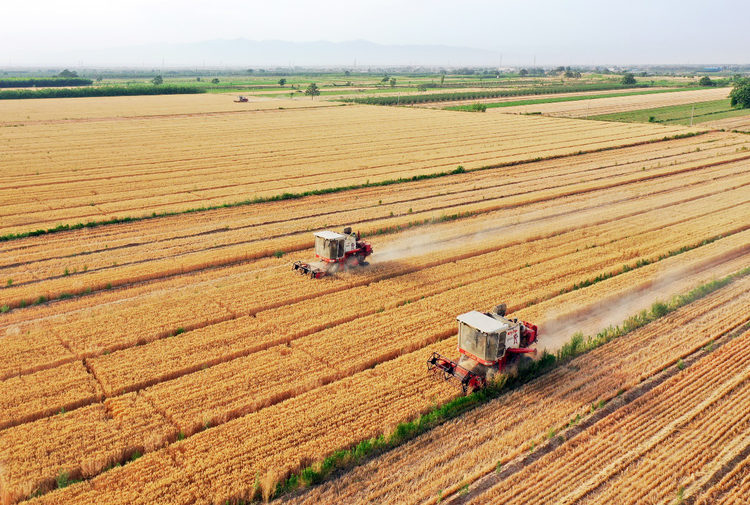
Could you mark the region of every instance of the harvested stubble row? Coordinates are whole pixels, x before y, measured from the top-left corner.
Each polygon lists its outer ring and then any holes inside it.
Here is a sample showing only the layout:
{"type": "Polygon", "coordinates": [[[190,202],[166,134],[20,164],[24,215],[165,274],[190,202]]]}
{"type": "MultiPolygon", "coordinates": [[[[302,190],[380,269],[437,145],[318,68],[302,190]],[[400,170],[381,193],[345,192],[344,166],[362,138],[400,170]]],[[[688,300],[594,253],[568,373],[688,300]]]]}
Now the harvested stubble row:
{"type": "Polygon", "coordinates": [[[615,97],[601,98],[591,101],[584,100],[578,101],[514,106],[495,109],[489,109],[493,112],[520,114],[532,112],[540,112],[545,115],[552,116],[560,116],[578,118],[629,111],[726,99],[729,93],[729,88],[715,88],[713,89],[697,90],[668,93],[615,97]]]}
{"type": "Polygon", "coordinates": [[[619,409],[524,470],[539,476],[532,487],[518,474],[505,480],[476,499],[472,503],[528,503],[529,499],[550,503],[652,503],[669,501],[675,496],[678,487],[687,488],[699,482],[701,474],[710,475],[712,466],[732,451],[734,439],[750,443],[750,415],[744,407],[750,399],[750,331],[625,407],[619,409]]]}
{"type": "MultiPolygon", "coordinates": [[[[153,248],[156,243],[176,238],[222,232],[226,226],[232,230],[273,222],[294,220],[310,216],[310,208],[316,208],[316,215],[330,215],[336,213],[325,210],[342,207],[354,210],[455,194],[467,191],[482,191],[503,184],[505,192],[519,184],[526,189],[527,185],[547,181],[547,189],[567,183],[586,181],[616,174],[623,174],[714,157],[735,152],[750,141],[744,136],[711,133],[700,136],[566,158],[520,165],[405,184],[406,193],[393,192],[389,187],[365,188],[345,193],[314,196],[305,199],[252,205],[239,212],[235,209],[221,209],[195,214],[174,216],[164,219],[75,231],[56,237],[53,242],[44,237],[31,237],[24,240],[0,243],[0,265],[29,262],[79,254],[83,252],[104,252],[105,246],[109,249],[134,245],[148,245],[153,248]],[[498,174],[502,174],[502,181],[498,181],[498,174]]],[[[81,269],[82,265],[69,265],[81,269]]]]}
{"type": "Polygon", "coordinates": [[[14,425],[21,424],[62,411],[69,411],[80,406],[103,400],[103,394],[99,384],[80,362],[75,361],[64,365],[37,373],[9,379],[1,383],[0,392],[0,430],[14,425]]]}
{"type": "Polygon", "coordinates": [[[41,176],[29,175],[25,168],[11,169],[0,188],[0,215],[3,219],[2,233],[17,232],[64,223],[107,219],[135,212],[139,215],[218,204],[237,199],[237,195],[272,196],[288,191],[305,191],[452,170],[460,163],[469,168],[643,142],[683,132],[679,128],[648,125],[571,123],[542,118],[453,114],[448,119],[441,111],[368,108],[368,120],[362,121],[362,107],[339,107],[241,116],[230,122],[220,117],[154,119],[112,122],[106,138],[102,138],[102,124],[29,125],[11,132],[0,153],[10,167],[37,167],[41,176]],[[164,137],[181,139],[180,149],[163,144],[164,137]],[[239,129],[248,134],[240,140],[226,134],[239,129]],[[47,139],[43,151],[34,142],[40,137],[47,139]]]}
{"type": "MultiPolygon", "coordinates": [[[[435,402],[456,394],[444,389],[446,384],[413,373],[412,363],[423,360],[423,352],[410,354],[267,408],[196,435],[185,441],[147,455],[131,464],[105,473],[91,480],[42,496],[40,503],[61,503],[72,500],[82,504],[103,501],[112,503],[169,501],[174,503],[215,502],[248,497],[254,493],[258,474],[269,487],[278,479],[310,461],[318,460],[338,447],[345,447],[381,432],[401,420],[412,418],[435,402]],[[376,419],[378,423],[360,423],[361,419],[376,419]],[[294,429],[288,424],[293,416],[294,429]]],[[[683,337],[679,339],[656,339],[654,332],[662,334],[665,326],[655,329],[653,325],[622,339],[629,344],[609,355],[605,346],[494,402],[492,406],[497,422],[488,423],[486,419],[474,426],[493,426],[485,438],[503,435],[510,452],[523,451],[530,433],[542,435],[549,426],[562,424],[577,412],[583,412],[591,401],[616,394],[616,388],[635,383],[643,373],[661,368],[673,361],[675,356],[720,335],[737,323],[711,317],[711,309],[730,314],[747,303],[750,281],[744,280],[668,317],[667,327],[678,329],[683,337]],[[654,346],[674,346],[672,356],[667,358],[642,351],[654,346]]],[[[434,480],[436,466],[432,465],[431,472],[434,480]]]]}
{"type": "MultiPolygon", "coordinates": [[[[599,97],[614,94],[628,93],[639,94],[644,92],[644,88],[633,88],[629,89],[626,88],[622,89],[618,89],[598,91],[590,91],[563,93],[532,95],[524,97],[521,95],[482,99],[482,103],[496,103],[513,102],[523,100],[538,100],[553,99],[571,97],[599,97]]],[[[471,99],[467,100],[453,100],[446,102],[442,102],[423,104],[415,104],[416,107],[442,108],[466,105],[471,105],[477,103],[477,99],[471,99]]],[[[666,88],[652,88],[649,90],[662,89],[668,89],[666,88]]]]}
{"type": "MultiPolygon", "coordinates": [[[[243,318],[185,334],[175,339],[158,341],[151,345],[129,349],[125,354],[119,353],[91,360],[90,365],[104,385],[108,394],[130,390],[195,371],[201,368],[248,354],[319,330],[324,322],[313,320],[313,326],[296,323],[297,314],[305,311],[305,304],[300,304],[299,308],[292,306],[288,312],[282,309],[269,312],[268,317],[262,312],[258,314],[259,322],[252,318],[243,318]],[[270,324],[278,319],[278,325],[270,324]],[[298,329],[288,332],[296,325],[298,329]]],[[[335,310],[336,318],[325,325],[336,324],[372,313],[374,307],[380,304],[392,306],[394,300],[388,300],[394,283],[386,281],[378,290],[378,283],[367,290],[368,297],[362,298],[363,306],[344,316],[335,310]],[[382,301],[370,298],[377,293],[381,293],[382,301]]],[[[529,284],[545,286],[545,290],[529,288],[529,298],[516,301],[520,304],[552,295],[557,289],[569,287],[573,282],[586,274],[581,271],[573,275],[551,279],[529,277],[529,284]]],[[[399,280],[410,288],[398,296],[403,300],[432,294],[451,288],[450,284],[436,290],[433,286],[434,279],[444,284],[445,278],[427,271],[411,274],[415,281],[422,277],[421,287],[408,282],[408,277],[399,280]]],[[[488,258],[479,258],[460,261],[452,279],[462,284],[472,277],[471,271],[493,272],[483,267],[488,258]]],[[[55,409],[64,408],[68,403],[64,384],[41,384],[44,389],[37,392],[46,398],[55,409]]],[[[398,342],[389,342],[376,357],[370,357],[376,361],[386,359],[389,353],[400,351],[398,342]]],[[[559,271],[556,263],[565,264],[554,259],[558,253],[545,247],[546,254],[551,254],[552,262],[546,262],[537,268],[559,271]]],[[[352,298],[347,292],[328,296],[331,303],[340,298],[344,303],[341,310],[351,310],[346,301],[352,298]]],[[[510,256],[527,259],[534,249],[522,248],[510,256]]],[[[35,419],[45,413],[33,410],[25,415],[35,419]]],[[[609,262],[610,267],[628,259],[627,255],[609,262]]],[[[669,240],[669,245],[674,245],[663,229],[656,236],[669,240]]],[[[503,290],[503,286],[483,286],[484,290],[503,290]]],[[[506,265],[511,272],[524,264],[506,265]]],[[[741,241],[743,237],[739,236],[721,243],[741,241]]],[[[353,323],[351,332],[357,335],[357,323],[353,323]]],[[[598,237],[604,242],[608,241],[607,233],[598,237]]],[[[572,242],[567,244],[570,248],[584,244],[572,242]]],[[[629,233],[634,231],[625,227],[620,232],[629,233]]],[[[319,340],[325,333],[310,338],[319,340]]],[[[633,223],[634,230],[640,227],[639,223],[633,223]]],[[[358,369],[363,365],[347,364],[358,369]]],[[[595,262],[589,268],[596,268],[599,264],[595,262]]],[[[563,236],[560,240],[566,241],[571,238],[563,236]]],[[[596,252],[606,250],[606,244],[596,252]]],[[[675,235],[683,235],[678,229],[675,235]]]]}
{"type": "MultiPolygon", "coordinates": [[[[306,354],[289,355],[295,350],[282,345],[269,353],[254,354],[245,359],[236,360],[208,370],[156,385],[144,393],[160,411],[166,413],[183,433],[191,434],[207,425],[213,426],[281,399],[298,394],[332,378],[342,379],[343,375],[331,369],[318,371],[316,362],[326,362],[326,357],[319,355],[317,361],[306,354]],[[299,378],[295,370],[308,367],[314,372],[308,379],[299,378]],[[264,365],[267,359],[273,360],[274,352],[285,356],[277,366],[264,365]],[[234,391],[233,395],[214,394],[218,391],[234,391]],[[267,388],[255,386],[265,382],[269,383],[267,388]]],[[[452,333],[455,325],[451,317],[440,318],[445,321],[444,328],[433,329],[429,332],[423,330],[435,322],[434,312],[425,311],[424,300],[382,315],[391,317],[391,327],[394,321],[409,321],[417,327],[410,332],[404,328],[396,328],[394,332],[382,333],[390,338],[393,333],[400,335],[401,339],[381,340],[381,360],[390,356],[382,356],[389,346],[397,352],[404,352],[405,337],[421,339],[421,346],[439,336],[436,332],[443,331],[446,335],[452,333]]],[[[443,352],[451,352],[455,342],[451,340],[436,346],[443,352]]],[[[350,332],[343,328],[340,333],[351,334],[358,329],[354,326],[350,332]]],[[[85,419],[77,419],[78,425],[85,426],[85,419]]],[[[625,274],[637,278],[639,271],[625,274]]],[[[372,328],[375,322],[365,321],[367,327],[372,328]]],[[[68,464],[75,465],[74,456],[68,464]]],[[[112,362],[106,355],[103,360],[112,362]]],[[[334,384],[340,384],[348,379],[344,379],[334,384]]],[[[86,454],[76,456],[82,459],[86,454]]],[[[98,450],[94,444],[92,450],[98,450]]]]}
{"type": "MultiPolygon", "coordinates": [[[[330,222],[330,216],[283,224],[255,227],[247,238],[248,230],[225,232],[226,238],[214,237],[214,247],[205,250],[204,235],[190,239],[193,244],[186,251],[179,245],[182,240],[170,241],[154,253],[150,246],[82,256],[73,276],[66,276],[71,259],[53,260],[51,267],[44,262],[5,269],[2,274],[14,280],[14,285],[2,289],[3,303],[13,307],[36,300],[40,297],[54,298],[66,293],[79,293],[163,277],[270,255],[275,251],[293,251],[310,247],[311,241],[308,230],[327,226],[330,222]],[[32,278],[47,279],[23,284],[32,278]],[[175,247],[166,247],[174,242],[175,247]]],[[[565,196],[568,207],[575,208],[570,196],[574,196],[581,206],[632,198],[632,194],[622,190],[631,188],[628,183],[637,182],[639,197],[682,186],[703,184],[706,179],[737,176],[736,182],[712,183],[717,192],[743,184],[746,172],[742,161],[700,169],[703,179],[687,180],[675,176],[649,180],[655,175],[643,176],[639,174],[589,183],[581,183],[551,191],[535,191],[531,196],[524,194],[484,200],[487,196],[483,194],[481,203],[449,204],[448,213],[488,213],[500,208],[505,212],[497,217],[517,216],[521,219],[538,219],[541,217],[527,211],[544,209],[551,213],[559,204],[559,199],[565,196]],[[603,196],[608,192],[617,194],[607,197],[603,196]]],[[[362,222],[362,232],[372,233],[380,229],[393,228],[435,219],[435,210],[429,210],[429,203],[426,211],[416,205],[416,212],[405,212],[398,217],[372,217],[373,211],[342,213],[336,218],[343,224],[350,222],[362,222]]],[[[688,163],[676,171],[695,170],[695,166],[688,163]]],[[[481,196],[472,191],[469,198],[476,199],[481,196]]],[[[386,214],[384,210],[375,210],[376,216],[386,214]]],[[[724,160],[712,158],[711,164],[724,160]]],[[[670,173],[676,173],[673,169],[663,169],[670,173]]],[[[441,216],[447,211],[443,206],[441,216]]]]}

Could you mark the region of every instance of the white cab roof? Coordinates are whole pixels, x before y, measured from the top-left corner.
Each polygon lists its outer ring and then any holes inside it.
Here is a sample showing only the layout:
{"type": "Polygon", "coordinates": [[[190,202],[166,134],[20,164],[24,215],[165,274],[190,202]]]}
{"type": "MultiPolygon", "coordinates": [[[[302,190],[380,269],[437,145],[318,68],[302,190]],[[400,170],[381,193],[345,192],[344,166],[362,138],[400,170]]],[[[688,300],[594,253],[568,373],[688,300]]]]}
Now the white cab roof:
{"type": "Polygon", "coordinates": [[[477,329],[478,330],[485,333],[496,333],[504,330],[509,327],[506,323],[497,320],[483,313],[476,311],[472,311],[458,316],[457,320],[477,329]]]}
{"type": "Polygon", "coordinates": [[[324,239],[331,240],[336,240],[345,239],[347,235],[340,234],[335,232],[327,231],[320,231],[322,232],[317,232],[313,234],[317,237],[320,237],[324,239]]]}

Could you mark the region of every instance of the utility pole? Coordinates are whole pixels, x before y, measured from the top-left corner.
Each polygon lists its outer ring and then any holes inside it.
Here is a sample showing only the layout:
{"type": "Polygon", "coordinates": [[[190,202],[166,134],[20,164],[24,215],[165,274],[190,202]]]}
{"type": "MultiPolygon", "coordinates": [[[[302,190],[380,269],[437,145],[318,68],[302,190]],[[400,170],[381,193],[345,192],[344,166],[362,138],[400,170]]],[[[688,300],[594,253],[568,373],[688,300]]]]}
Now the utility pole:
{"type": "Polygon", "coordinates": [[[690,126],[693,126],[693,122],[694,110],[695,105],[693,103],[692,107],[691,114],[690,126]]]}

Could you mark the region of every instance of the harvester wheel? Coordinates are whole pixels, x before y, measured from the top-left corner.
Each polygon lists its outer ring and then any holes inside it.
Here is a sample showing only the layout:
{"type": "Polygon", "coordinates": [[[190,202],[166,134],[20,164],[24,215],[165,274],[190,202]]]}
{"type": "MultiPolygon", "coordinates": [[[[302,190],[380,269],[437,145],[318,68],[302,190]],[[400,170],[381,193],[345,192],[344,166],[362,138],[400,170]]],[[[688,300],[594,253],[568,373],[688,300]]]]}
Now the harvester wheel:
{"type": "Polygon", "coordinates": [[[353,256],[349,256],[346,260],[346,264],[347,268],[352,268],[358,265],[359,261],[357,256],[351,255],[353,256]]]}

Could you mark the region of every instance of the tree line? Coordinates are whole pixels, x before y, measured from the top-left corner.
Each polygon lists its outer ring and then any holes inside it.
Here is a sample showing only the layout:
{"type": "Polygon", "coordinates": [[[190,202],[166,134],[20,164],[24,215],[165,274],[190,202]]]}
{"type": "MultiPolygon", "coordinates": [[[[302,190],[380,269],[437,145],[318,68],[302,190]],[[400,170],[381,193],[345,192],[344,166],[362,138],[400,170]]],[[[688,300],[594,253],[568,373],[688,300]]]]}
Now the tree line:
{"type": "Polygon", "coordinates": [[[0,88],[21,88],[44,87],[64,87],[89,86],[93,84],[93,80],[75,77],[68,78],[58,77],[52,77],[50,78],[8,78],[0,79],[0,88]]]}
{"type": "Polygon", "coordinates": [[[33,90],[25,89],[0,91],[0,100],[7,99],[65,98],[74,97],[132,96],[145,95],[188,94],[206,93],[206,90],[192,86],[178,85],[132,85],[128,86],[114,86],[71,88],[53,88],[33,90]]]}

